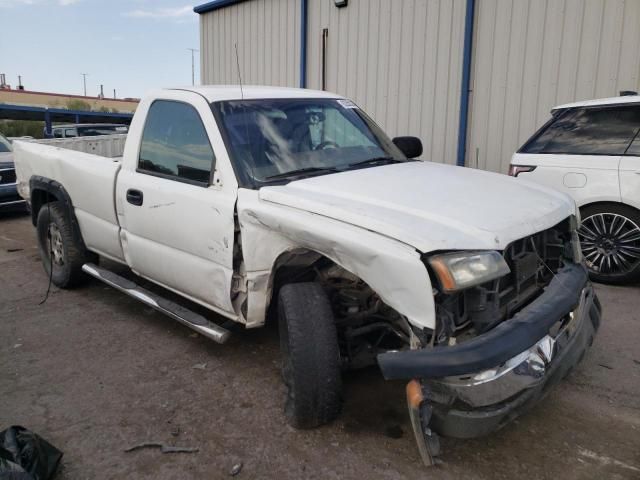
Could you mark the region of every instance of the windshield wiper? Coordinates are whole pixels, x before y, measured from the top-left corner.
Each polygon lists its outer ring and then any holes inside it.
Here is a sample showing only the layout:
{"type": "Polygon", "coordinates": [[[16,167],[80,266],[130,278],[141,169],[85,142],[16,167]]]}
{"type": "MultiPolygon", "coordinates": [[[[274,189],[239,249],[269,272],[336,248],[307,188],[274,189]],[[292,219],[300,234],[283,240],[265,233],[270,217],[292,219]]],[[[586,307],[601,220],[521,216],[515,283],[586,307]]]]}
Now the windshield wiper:
{"type": "Polygon", "coordinates": [[[348,165],[348,169],[349,168],[368,165],[386,164],[393,163],[401,163],[407,160],[402,160],[391,157],[377,157],[353,163],[348,165]]]}
{"type": "Polygon", "coordinates": [[[335,173],[341,170],[331,167],[304,167],[306,168],[297,169],[277,174],[272,175],[265,177],[265,180],[270,180],[286,178],[299,176],[307,174],[324,173],[335,173]]]}

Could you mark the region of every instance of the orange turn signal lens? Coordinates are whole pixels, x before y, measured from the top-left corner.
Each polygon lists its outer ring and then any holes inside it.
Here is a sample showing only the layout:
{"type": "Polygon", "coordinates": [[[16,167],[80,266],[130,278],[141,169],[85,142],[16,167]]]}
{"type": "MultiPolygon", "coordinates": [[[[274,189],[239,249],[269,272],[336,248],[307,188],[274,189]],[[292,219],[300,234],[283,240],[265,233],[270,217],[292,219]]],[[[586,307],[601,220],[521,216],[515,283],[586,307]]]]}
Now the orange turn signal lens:
{"type": "Polygon", "coordinates": [[[510,273],[510,269],[502,255],[496,251],[460,251],[435,255],[428,259],[429,264],[438,278],[441,289],[446,293],[457,291],[482,284],[499,278],[510,273]]]}
{"type": "Polygon", "coordinates": [[[407,402],[410,407],[414,409],[417,409],[423,401],[424,399],[421,386],[418,380],[413,379],[409,382],[406,387],[407,402]]]}
{"type": "Polygon", "coordinates": [[[441,286],[443,290],[448,292],[456,290],[456,283],[454,278],[446,263],[443,258],[436,257],[429,262],[434,271],[438,277],[441,286]]]}

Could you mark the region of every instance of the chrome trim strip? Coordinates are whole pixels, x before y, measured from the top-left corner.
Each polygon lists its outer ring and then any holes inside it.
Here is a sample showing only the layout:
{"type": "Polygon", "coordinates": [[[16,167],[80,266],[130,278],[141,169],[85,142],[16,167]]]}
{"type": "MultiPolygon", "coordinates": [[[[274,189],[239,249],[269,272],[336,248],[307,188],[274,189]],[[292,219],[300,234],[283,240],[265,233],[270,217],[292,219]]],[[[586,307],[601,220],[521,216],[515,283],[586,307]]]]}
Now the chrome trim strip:
{"type": "Polygon", "coordinates": [[[82,265],[82,270],[93,277],[155,309],[203,335],[208,338],[213,340],[218,343],[225,343],[230,336],[230,332],[222,327],[211,322],[204,317],[173,302],[163,298],[114,273],[90,263],[82,265]]]}
{"type": "Polygon", "coordinates": [[[505,400],[525,389],[539,385],[544,379],[546,372],[555,358],[572,340],[584,321],[588,321],[588,316],[593,300],[593,288],[589,286],[582,290],[577,307],[568,315],[569,320],[554,336],[548,334],[531,347],[499,366],[476,373],[426,381],[442,388],[452,391],[462,400],[474,407],[482,407],[492,405],[505,400]]]}

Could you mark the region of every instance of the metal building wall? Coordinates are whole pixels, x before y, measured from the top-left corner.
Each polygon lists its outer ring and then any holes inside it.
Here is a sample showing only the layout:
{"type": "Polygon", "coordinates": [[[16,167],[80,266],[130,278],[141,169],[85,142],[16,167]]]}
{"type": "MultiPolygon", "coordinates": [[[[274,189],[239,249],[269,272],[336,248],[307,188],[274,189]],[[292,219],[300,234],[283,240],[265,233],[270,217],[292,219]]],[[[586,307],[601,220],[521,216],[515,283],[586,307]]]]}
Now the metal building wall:
{"type": "Polygon", "coordinates": [[[368,113],[391,135],[414,135],[422,138],[425,153],[422,158],[455,164],[460,93],[465,0],[350,0],[346,8],[336,8],[332,0],[309,0],[307,66],[308,88],[321,88],[322,68],[322,30],[328,28],[326,89],[350,97],[368,113]]]}
{"type": "Polygon", "coordinates": [[[640,90],[640,0],[478,0],[476,4],[474,59],[466,165],[506,173],[512,153],[549,117],[549,110],[555,105],[578,100],[616,96],[620,90],[640,90]]]}
{"type": "Polygon", "coordinates": [[[235,48],[237,42],[239,60],[243,83],[278,86],[299,86],[300,30],[300,0],[251,0],[228,6],[200,15],[200,59],[202,84],[238,84],[235,48]]]}

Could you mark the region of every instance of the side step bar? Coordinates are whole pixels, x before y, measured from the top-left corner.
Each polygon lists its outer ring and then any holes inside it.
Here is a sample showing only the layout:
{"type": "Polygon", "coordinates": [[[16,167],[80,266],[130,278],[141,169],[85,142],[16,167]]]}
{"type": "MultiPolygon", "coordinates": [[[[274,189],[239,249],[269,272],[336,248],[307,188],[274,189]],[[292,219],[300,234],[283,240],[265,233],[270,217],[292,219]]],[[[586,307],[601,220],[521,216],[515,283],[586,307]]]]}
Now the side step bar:
{"type": "Polygon", "coordinates": [[[133,282],[110,271],[99,267],[91,263],[87,263],[82,266],[83,271],[112,287],[130,296],[155,309],[176,320],[206,337],[220,344],[225,343],[231,334],[228,330],[209,321],[205,317],[145,289],[133,282]]]}

